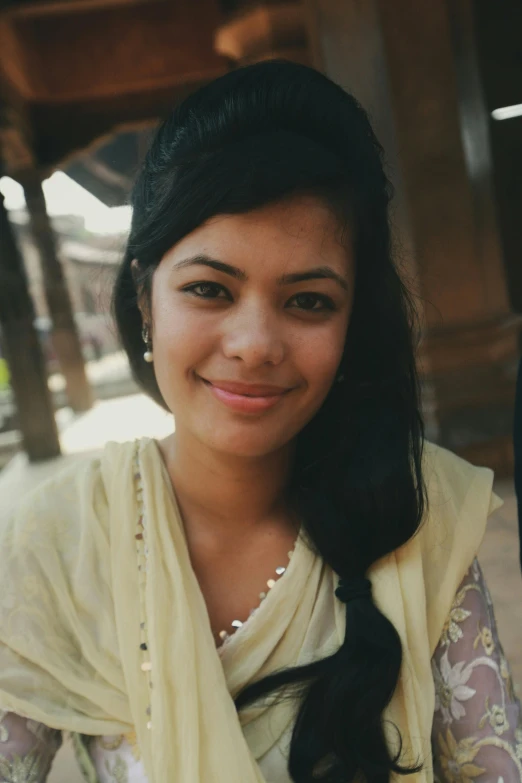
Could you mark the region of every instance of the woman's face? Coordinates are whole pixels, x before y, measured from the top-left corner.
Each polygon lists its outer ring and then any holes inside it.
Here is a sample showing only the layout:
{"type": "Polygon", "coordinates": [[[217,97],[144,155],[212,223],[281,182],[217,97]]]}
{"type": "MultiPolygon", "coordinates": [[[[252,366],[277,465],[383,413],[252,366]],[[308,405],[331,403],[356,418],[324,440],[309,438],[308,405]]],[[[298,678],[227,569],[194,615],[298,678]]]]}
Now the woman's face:
{"type": "Polygon", "coordinates": [[[311,196],[299,196],[240,215],[218,215],[185,237],[165,255],[154,274],[152,288],[152,335],[155,373],[161,393],[175,417],[177,431],[214,450],[236,456],[261,457],[288,445],[319,409],[336,378],[343,351],[353,298],[354,265],[349,242],[341,243],[339,222],[324,202],[311,196]]]}

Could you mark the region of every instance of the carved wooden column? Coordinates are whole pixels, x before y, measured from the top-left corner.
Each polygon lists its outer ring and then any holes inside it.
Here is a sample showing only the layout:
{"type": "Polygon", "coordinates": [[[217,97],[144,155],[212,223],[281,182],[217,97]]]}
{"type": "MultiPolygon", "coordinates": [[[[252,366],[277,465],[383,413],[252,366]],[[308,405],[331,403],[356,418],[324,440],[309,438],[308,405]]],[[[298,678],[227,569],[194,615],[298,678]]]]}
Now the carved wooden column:
{"type": "Polygon", "coordinates": [[[42,351],[34,325],[35,313],[29,293],[23,261],[17,246],[4,204],[3,197],[0,193],[0,323],[3,338],[2,343],[10,371],[24,447],[31,461],[47,459],[60,455],[60,448],[50,393],[48,388],[45,364],[42,351]]]}
{"type": "Polygon", "coordinates": [[[216,52],[227,57],[235,63],[242,65],[267,59],[282,58],[310,65],[310,52],[304,10],[301,2],[264,2],[245,8],[217,30],[214,43],[216,52]]]}
{"type": "Polygon", "coordinates": [[[17,178],[24,188],[33,239],[41,261],[45,294],[52,325],[52,340],[65,381],[69,404],[76,412],[87,411],[93,405],[93,394],[86,376],[85,368],[78,331],[74,319],[72,306],[63,269],[57,254],[56,239],[47,212],[40,174],[36,168],[17,173],[17,178]]]}
{"type": "Polygon", "coordinates": [[[511,429],[519,323],[510,311],[491,184],[491,163],[487,119],[475,55],[471,0],[439,0],[420,3],[413,0],[305,0],[314,64],[355,95],[369,111],[376,131],[384,147],[397,193],[394,221],[400,231],[404,255],[424,306],[425,333],[421,361],[425,382],[434,400],[437,441],[462,455],[506,473],[512,466],[511,429]]]}

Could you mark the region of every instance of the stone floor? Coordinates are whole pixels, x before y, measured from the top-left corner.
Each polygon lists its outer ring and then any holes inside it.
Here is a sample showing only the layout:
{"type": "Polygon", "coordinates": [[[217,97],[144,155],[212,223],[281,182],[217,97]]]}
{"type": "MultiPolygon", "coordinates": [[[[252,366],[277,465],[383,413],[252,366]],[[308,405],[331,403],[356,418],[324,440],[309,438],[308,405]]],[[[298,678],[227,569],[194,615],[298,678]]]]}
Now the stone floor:
{"type": "MultiPolygon", "coordinates": [[[[3,505],[10,505],[31,487],[42,481],[67,462],[76,459],[81,453],[98,451],[107,440],[123,441],[142,436],[162,437],[173,429],[172,418],[142,394],[122,399],[100,402],[89,413],[77,418],[63,412],[60,427],[64,457],[39,465],[29,465],[23,455],[18,455],[0,474],[0,498],[3,505]]],[[[516,501],[511,481],[504,481],[496,483],[496,490],[506,503],[492,517],[479,556],[494,600],[499,631],[506,655],[511,664],[517,690],[522,696],[522,582],[518,558],[519,547],[516,517],[516,501]]],[[[48,783],[81,783],[82,779],[77,768],[69,745],[66,743],[56,758],[48,783]]]]}

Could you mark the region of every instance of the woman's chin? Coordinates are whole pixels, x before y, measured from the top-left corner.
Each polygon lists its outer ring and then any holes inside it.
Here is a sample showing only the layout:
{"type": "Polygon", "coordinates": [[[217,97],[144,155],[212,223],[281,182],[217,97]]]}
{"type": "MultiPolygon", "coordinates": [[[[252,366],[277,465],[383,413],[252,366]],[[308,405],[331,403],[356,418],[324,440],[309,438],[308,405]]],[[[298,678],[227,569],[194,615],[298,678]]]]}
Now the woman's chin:
{"type": "Polygon", "coordinates": [[[215,451],[233,457],[249,459],[261,458],[288,446],[289,440],[275,435],[271,436],[261,427],[259,432],[246,432],[215,431],[211,433],[206,433],[207,437],[203,438],[209,448],[215,451]]]}

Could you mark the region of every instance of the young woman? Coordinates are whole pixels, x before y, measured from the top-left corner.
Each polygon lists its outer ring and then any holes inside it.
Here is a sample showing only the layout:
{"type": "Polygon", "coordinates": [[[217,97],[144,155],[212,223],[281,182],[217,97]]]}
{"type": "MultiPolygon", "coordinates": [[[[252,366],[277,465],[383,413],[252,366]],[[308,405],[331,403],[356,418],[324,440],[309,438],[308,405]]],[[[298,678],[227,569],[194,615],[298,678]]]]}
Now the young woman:
{"type": "Polygon", "coordinates": [[[380,149],[365,115],[354,99],[318,72],[290,63],[270,62],[235,71],[191,95],[160,127],[134,189],[132,230],[114,294],[116,318],[135,376],[150,395],[174,414],[176,432],[164,440],[108,445],[101,456],[52,479],[26,499],[1,528],[0,741],[2,780],[43,781],[63,730],[73,733],[87,780],[123,783],[343,783],[358,780],[379,783],[408,774],[411,781],[521,781],[522,737],[518,729],[519,709],[496,632],[493,613],[476,555],[489,513],[499,504],[492,492],[492,475],[423,440],[414,358],[412,306],[393,261],[388,221],[389,185],[383,172],[380,149]]]}

